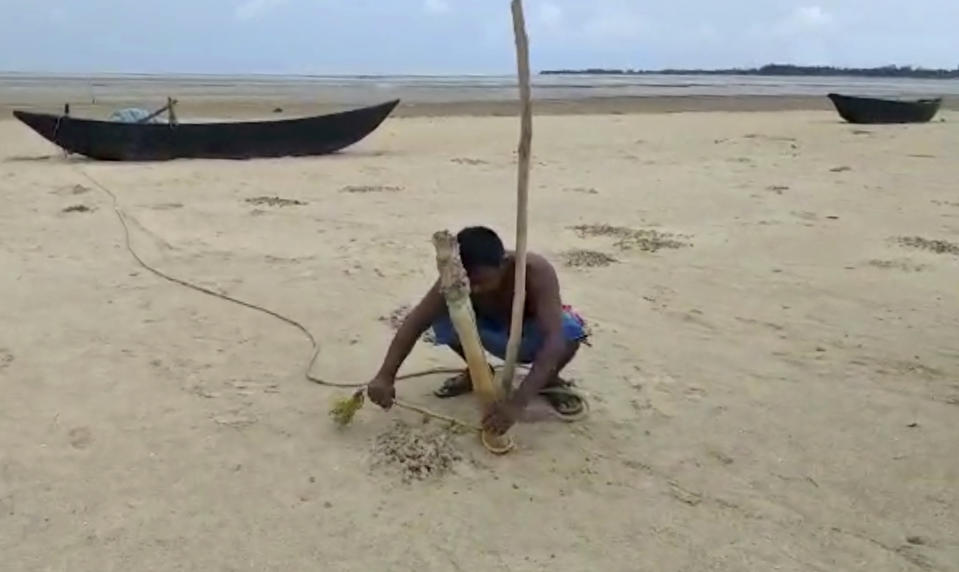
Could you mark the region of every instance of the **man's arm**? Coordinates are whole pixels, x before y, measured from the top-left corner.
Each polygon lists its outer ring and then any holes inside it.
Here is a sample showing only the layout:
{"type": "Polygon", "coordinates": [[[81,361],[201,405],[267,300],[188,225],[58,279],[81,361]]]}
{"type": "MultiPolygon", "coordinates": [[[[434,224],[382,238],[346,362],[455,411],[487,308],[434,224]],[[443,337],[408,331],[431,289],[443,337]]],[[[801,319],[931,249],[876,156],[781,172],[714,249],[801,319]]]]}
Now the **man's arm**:
{"type": "Polygon", "coordinates": [[[542,347],[535,357],[529,373],[514,394],[517,404],[524,407],[558,372],[559,366],[566,349],[566,343],[563,331],[563,312],[557,275],[551,264],[544,259],[532,261],[529,268],[528,297],[532,298],[534,317],[544,338],[542,347]]]}
{"type": "Polygon", "coordinates": [[[406,317],[397,331],[392,340],[380,369],[376,377],[394,380],[399,369],[412,350],[417,340],[426,330],[441,314],[445,307],[445,301],[439,289],[438,280],[406,317]]]}

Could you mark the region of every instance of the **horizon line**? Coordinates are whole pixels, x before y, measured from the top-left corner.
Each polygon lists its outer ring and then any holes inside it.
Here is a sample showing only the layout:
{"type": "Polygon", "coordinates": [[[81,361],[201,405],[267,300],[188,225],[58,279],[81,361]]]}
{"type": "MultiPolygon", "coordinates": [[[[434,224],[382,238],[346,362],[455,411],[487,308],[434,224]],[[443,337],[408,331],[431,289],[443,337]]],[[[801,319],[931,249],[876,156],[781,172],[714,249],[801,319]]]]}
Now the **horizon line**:
{"type": "MultiPolygon", "coordinates": [[[[345,78],[354,79],[399,78],[497,78],[516,77],[514,72],[467,72],[445,73],[403,72],[374,73],[267,72],[258,71],[244,72],[155,71],[84,71],[0,69],[0,76],[69,77],[81,78],[90,77],[138,77],[151,78],[174,77],[235,78],[239,77],[286,78],[345,78]]],[[[908,64],[886,64],[874,66],[844,66],[825,64],[782,64],[771,63],[755,66],[741,67],[691,68],[678,67],[648,68],[587,67],[573,68],[556,67],[539,69],[532,72],[533,77],[565,75],[655,75],[659,73],[666,75],[694,75],[722,73],[733,75],[737,72],[755,72],[767,67],[783,67],[803,69],[820,68],[854,72],[910,68],[918,72],[956,72],[959,68],[925,67],[908,64]]],[[[805,74],[805,77],[813,77],[817,74],[805,74]]],[[[899,76],[888,76],[893,79],[899,76]]]]}

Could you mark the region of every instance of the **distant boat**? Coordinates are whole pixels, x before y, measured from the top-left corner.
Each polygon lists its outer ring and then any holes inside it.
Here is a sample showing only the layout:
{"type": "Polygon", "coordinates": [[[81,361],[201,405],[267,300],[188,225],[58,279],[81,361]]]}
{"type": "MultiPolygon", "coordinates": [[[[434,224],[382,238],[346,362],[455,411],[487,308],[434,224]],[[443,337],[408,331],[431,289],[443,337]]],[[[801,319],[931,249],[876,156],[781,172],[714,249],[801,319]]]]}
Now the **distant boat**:
{"type": "Polygon", "coordinates": [[[927,123],[937,114],[943,98],[920,99],[914,100],[898,100],[847,96],[834,93],[827,94],[841,117],[850,123],[863,124],[927,123]]]}
{"type": "Polygon", "coordinates": [[[69,152],[100,160],[117,161],[159,161],[183,158],[234,159],[322,155],[337,152],[365,138],[383,122],[400,102],[395,100],[373,106],[331,114],[284,120],[199,123],[178,123],[172,111],[174,100],[169,100],[168,106],[151,115],[131,114],[131,120],[105,121],[72,117],[67,112],[63,115],[14,111],[15,117],[45,138],[69,152]],[[158,123],[151,120],[165,110],[170,111],[170,121],[158,123]]]}

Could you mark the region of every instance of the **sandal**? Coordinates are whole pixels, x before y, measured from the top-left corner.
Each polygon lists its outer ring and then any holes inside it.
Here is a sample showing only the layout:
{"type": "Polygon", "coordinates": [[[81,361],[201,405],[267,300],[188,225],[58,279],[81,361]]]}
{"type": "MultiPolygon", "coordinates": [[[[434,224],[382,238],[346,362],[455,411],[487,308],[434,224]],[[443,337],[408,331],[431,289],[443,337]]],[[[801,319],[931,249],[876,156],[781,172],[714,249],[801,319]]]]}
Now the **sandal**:
{"type": "MultiPolygon", "coordinates": [[[[446,379],[441,386],[434,391],[434,395],[439,398],[450,398],[472,392],[472,384],[468,368],[457,375],[446,379]]],[[[491,375],[494,375],[494,368],[490,366],[491,375]]]]}
{"type": "Polygon", "coordinates": [[[563,380],[557,380],[559,381],[541,390],[539,393],[553,408],[557,416],[564,420],[571,421],[576,421],[583,417],[586,413],[587,407],[585,398],[573,389],[573,383],[563,380]]]}
{"type": "Polygon", "coordinates": [[[434,391],[435,396],[442,399],[454,397],[472,392],[472,385],[468,369],[459,374],[445,380],[441,386],[434,391]]]}

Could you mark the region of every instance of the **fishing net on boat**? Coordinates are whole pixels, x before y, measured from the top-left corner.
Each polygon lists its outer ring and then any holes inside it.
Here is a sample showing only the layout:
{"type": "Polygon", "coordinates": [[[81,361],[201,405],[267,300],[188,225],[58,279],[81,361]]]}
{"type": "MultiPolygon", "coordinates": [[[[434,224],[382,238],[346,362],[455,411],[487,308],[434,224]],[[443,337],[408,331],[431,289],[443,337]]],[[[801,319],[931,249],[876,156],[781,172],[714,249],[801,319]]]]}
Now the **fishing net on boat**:
{"type": "MultiPolygon", "coordinates": [[[[150,111],[140,108],[124,108],[114,111],[110,116],[110,121],[126,123],[135,123],[142,122],[151,115],[150,111]]],[[[159,117],[155,117],[145,122],[150,123],[159,123],[164,121],[159,117]]]]}

